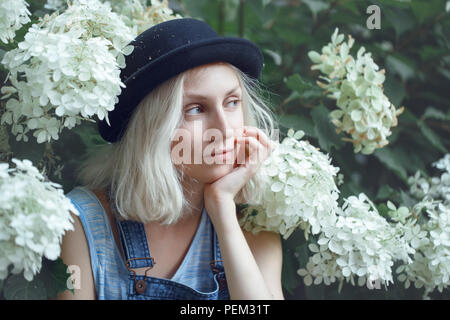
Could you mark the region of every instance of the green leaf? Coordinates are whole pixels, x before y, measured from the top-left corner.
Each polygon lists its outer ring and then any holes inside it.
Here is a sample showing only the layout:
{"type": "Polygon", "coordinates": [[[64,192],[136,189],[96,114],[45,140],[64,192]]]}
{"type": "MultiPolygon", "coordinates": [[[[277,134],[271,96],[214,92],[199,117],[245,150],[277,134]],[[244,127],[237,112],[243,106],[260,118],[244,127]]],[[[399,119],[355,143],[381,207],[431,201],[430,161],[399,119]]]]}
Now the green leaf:
{"type": "Polygon", "coordinates": [[[310,34],[304,33],[303,32],[299,33],[298,29],[297,29],[293,27],[290,28],[286,26],[278,25],[282,22],[277,22],[273,27],[273,29],[276,33],[276,37],[278,37],[288,43],[292,45],[298,46],[306,43],[310,43],[313,40],[310,34]]]}
{"type": "Polygon", "coordinates": [[[425,45],[420,49],[419,53],[423,61],[434,60],[438,61],[442,57],[448,53],[448,49],[444,48],[440,48],[435,46],[425,45]]]}
{"type": "MultiPolygon", "coordinates": [[[[410,12],[403,9],[395,8],[387,8],[382,11],[394,29],[397,37],[398,38],[404,33],[409,30],[413,29],[416,24],[415,18],[410,12]]],[[[392,2],[394,1],[388,0],[392,2]]]]}
{"type": "Polygon", "coordinates": [[[404,81],[411,79],[414,76],[415,72],[415,68],[414,63],[404,57],[400,57],[400,55],[389,55],[386,59],[386,68],[387,70],[391,70],[398,74],[402,79],[404,81]]]}
{"type": "Polygon", "coordinates": [[[441,74],[445,77],[450,80],[450,73],[447,69],[443,68],[438,68],[440,74],[441,74]]]}
{"type": "Polygon", "coordinates": [[[441,143],[440,138],[435,132],[431,129],[421,120],[419,120],[417,124],[419,127],[422,133],[431,144],[435,147],[442,152],[446,153],[448,152],[444,145],[441,143]]]}
{"type": "Polygon", "coordinates": [[[415,15],[419,21],[421,23],[426,22],[425,21],[430,19],[435,16],[439,13],[445,10],[445,2],[441,1],[434,1],[412,0],[411,5],[412,10],[415,15]],[[443,3],[440,7],[439,3],[443,3]]]}
{"type": "Polygon", "coordinates": [[[305,134],[311,137],[317,138],[317,135],[315,131],[314,126],[310,118],[307,118],[303,116],[290,114],[284,114],[279,116],[279,123],[284,127],[287,129],[290,128],[294,128],[297,130],[302,130],[306,133],[305,134]]]}
{"type": "Polygon", "coordinates": [[[272,0],[262,0],[262,4],[263,8],[269,4],[272,0]]]}
{"type": "Polygon", "coordinates": [[[328,115],[329,115],[329,111],[326,107],[321,104],[317,107],[313,108],[311,112],[312,120],[313,118],[315,132],[318,138],[320,147],[329,153],[332,146],[334,146],[338,150],[344,146],[345,144],[335,130],[335,126],[330,122],[328,115]]]}
{"type": "Polygon", "coordinates": [[[236,18],[238,12],[239,4],[239,0],[230,0],[224,2],[224,12],[225,20],[228,21],[234,21],[236,18]]]}
{"type": "Polygon", "coordinates": [[[396,194],[396,190],[395,190],[388,185],[382,185],[381,188],[379,188],[375,198],[375,201],[381,201],[389,199],[395,192],[396,194]]]}
{"type": "MultiPolygon", "coordinates": [[[[423,91],[425,92],[421,92],[417,93],[417,97],[420,98],[424,99],[435,104],[439,106],[443,106],[447,107],[450,103],[450,98],[446,98],[448,97],[442,95],[437,92],[436,93],[427,91],[423,91]]],[[[447,113],[450,114],[450,111],[447,113]]]]}
{"type": "Polygon", "coordinates": [[[282,64],[282,59],[281,55],[277,52],[272,50],[267,49],[263,49],[263,53],[264,52],[272,58],[274,62],[274,64],[278,66],[282,64]]]}
{"type": "Polygon", "coordinates": [[[429,106],[425,111],[425,112],[422,117],[424,119],[429,119],[431,118],[444,121],[450,121],[450,113],[446,114],[440,110],[432,106],[429,106]]]}
{"type": "MultiPolygon", "coordinates": [[[[0,48],[0,62],[2,60],[6,52],[6,51],[0,48]]],[[[3,66],[1,63],[0,65],[3,66]]],[[[6,70],[5,68],[4,70],[6,70]]]]}
{"type": "Polygon", "coordinates": [[[304,98],[305,99],[312,99],[317,98],[322,96],[322,90],[316,85],[305,80],[298,74],[293,74],[286,79],[284,80],[286,84],[290,89],[299,93],[300,97],[304,98]]]}
{"type": "Polygon", "coordinates": [[[402,127],[401,127],[398,126],[391,129],[392,133],[388,140],[390,144],[394,144],[397,140],[399,138],[400,134],[402,131],[402,127]]]}
{"type": "Polygon", "coordinates": [[[4,292],[3,294],[6,300],[45,300],[47,297],[46,289],[44,284],[37,276],[30,282],[25,279],[22,274],[10,276],[6,281],[4,285],[4,292]]]}
{"type": "Polygon", "coordinates": [[[336,3],[339,7],[344,8],[352,12],[353,14],[358,15],[360,14],[357,4],[355,2],[345,1],[341,1],[336,3]]]}
{"type": "Polygon", "coordinates": [[[330,3],[319,0],[303,0],[303,3],[305,3],[311,11],[312,12],[314,16],[318,15],[316,14],[327,9],[330,7],[330,3]]]}
{"type": "Polygon", "coordinates": [[[385,93],[387,97],[388,97],[392,104],[398,108],[401,104],[406,96],[407,95],[401,82],[391,75],[388,75],[384,84],[385,93]]]}
{"type": "Polygon", "coordinates": [[[417,202],[417,200],[410,196],[411,195],[407,192],[405,192],[402,190],[400,191],[401,195],[401,201],[402,201],[400,205],[398,206],[413,207],[417,202]]]}
{"type": "Polygon", "coordinates": [[[418,119],[415,115],[415,114],[411,112],[409,108],[406,108],[402,114],[399,118],[399,125],[403,125],[412,126],[417,123],[418,119]]]}
{"type": "Polygon", "coordinates": [[[82,121],[81,125],[74,127],[71,131],[69,136],[69,134],[66,136],[71,138],[71,143],[75,143],[80,144],[79,141],[81,137],[81,141],[84,146],[87,153],[91,152],[91,150],[95,149],[100,146],[108,143],[104,140],[103,140],[98,131],[95,124],[86,121],[82,121]],[[71,137],[74,133],[80,137],[71,137]]]}
{"type": "Polygon", "coordinates": [[[285,81],[286,85],[292,90],[293,90],[299,94],[301,98],[306,99],[313,99],[318,98],[322,96],[322,92],[320,88],[319,88],[314,84],[304,80],[299,74],[295,74],[288,77],[285,81]]]}
{"type": "Polygon", "coordinates": [[[22,25],[20,29],[15,32],[15,35],[13,39],[13,42],[9,42],[6,44],[2,42],[1,46],[7,50],[5,51],[9,51],[14,49],[18,47],[18,43],[23,41],[25,37],[26,34],[32,25],[38,23],[39,21],[39,17],[33,15],[30,17],[30,21],[26,24],[22,25]]]}
{"type": "Polygon", "coordinates": [[[389,169],[396,173],[403,181],[407,182],[407,173],[404,167],[404,163],[409,160],[407,156],[397,149],[389,148],[390,147],[385,147],[380,149],[376,149],[373,154],[377,157],[379,161],[383,163],[389,169]]]}
{"type": "Polygon", "coordinates": [[[64,264],[61,257],[54,261],[43,258],[43,265],[41,271],[38,276],[41,281],[45,284],[47,295],[47,299],[56,298],[59,293],[67,290],[67,281],[71,275],[67,271],[68,266],[64,264]]]}
{"type": "Polygon", "coordinates": [[[388,213],[389,209],[386,205],[385,203],[381,203],[380,205],[376,206],[377,208],[377,210],[380,215],[385,218],[389,218],[389,217],[388,213]]]}
{"type": "Polygon", "coordinates": [[[45,148],[45,143],[38,144],[35,137],[31,133],[27,133],[29,140],[28,142],[21,141],[17,141],[15,136],[11,132],[11,126],[8,126],[9,134],[9,144],[13,153],[15,158],[22,159],[27,159],[31,161],[35,166],[41,161],[44,154],[45,148]]]}
{"type": "Polygon", "coordinates": [[[292,91],[290,95],[284,100],[284,104],[288,104],[290,102],[300,98],[300,94],[296,91],[292,91]]]}
{"type": "Polygon", "coordinates": [[[399,8],[408,9],[410,6],[409,0],[374,0],[373,3],[378,5],[382,7],[382,9],[386,9],[389,7],[395,7],[399,8]]]}

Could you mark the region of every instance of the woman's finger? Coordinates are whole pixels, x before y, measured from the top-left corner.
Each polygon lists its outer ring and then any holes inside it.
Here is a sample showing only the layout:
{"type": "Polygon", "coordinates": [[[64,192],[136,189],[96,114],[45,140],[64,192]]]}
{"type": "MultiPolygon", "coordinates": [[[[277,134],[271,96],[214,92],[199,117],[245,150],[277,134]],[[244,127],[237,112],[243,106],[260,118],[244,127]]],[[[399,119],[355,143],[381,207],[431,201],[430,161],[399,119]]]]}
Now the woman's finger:
{"type": "Polygon", "coordinates": [[[238,151],[238,159],[237,157],[238,164],[247,164],[247,163],[251,165],[258,164],[262,163],[267,157],[270,152],[267,148],[254,137],[242,137],[237,139],[241,150],[246,150],[247,149],[241,145],[248,146],[248,152],[243,153],[243,151],[240,154],[238,151]]]}
{"type": "Polygon", "coordinates": [[[264,132],[260,129],[256,127],[248,126],[244,126],[243,134],[247,136],[253,136],[265,146],[272,149],[273,147],[273,143],[264,132]]]}

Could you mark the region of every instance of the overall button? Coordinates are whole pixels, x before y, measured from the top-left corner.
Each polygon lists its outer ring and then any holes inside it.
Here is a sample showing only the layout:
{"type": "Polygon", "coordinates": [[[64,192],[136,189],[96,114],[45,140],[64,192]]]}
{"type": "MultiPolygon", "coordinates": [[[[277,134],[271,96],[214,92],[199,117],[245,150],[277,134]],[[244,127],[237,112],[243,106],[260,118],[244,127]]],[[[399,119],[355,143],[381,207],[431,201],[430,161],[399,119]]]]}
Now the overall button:
{"type": "Polygon", "coordinates": [[[146,288],[146,284],[145,280],[140,280],[136,282],[135,288],[137,293],[140,294],[143,292],[144,292],[145,288],[146,288]]]}

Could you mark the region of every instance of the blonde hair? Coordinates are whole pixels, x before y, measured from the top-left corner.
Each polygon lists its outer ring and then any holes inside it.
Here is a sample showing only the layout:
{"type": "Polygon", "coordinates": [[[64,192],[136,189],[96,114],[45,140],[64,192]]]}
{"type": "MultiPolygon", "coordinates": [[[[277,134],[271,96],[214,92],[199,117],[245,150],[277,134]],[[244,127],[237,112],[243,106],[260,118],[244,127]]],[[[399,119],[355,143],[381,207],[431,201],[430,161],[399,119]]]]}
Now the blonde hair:
{"type": "MultiPolygon", "coordinates": [[[[191,204],[185,198],[181,182],[182,175],[172,162],[171,155],[171,140],[166,137],[172,137],[176,129],[182,122],[183,83],[188,70],[162,83],[149,93],[139,104],[132,115],[125,134],[118,142],[101,146],[85,160],[79,168],[78,179],[87,188],[93,190],[111,190],[112,204],[123,219],[133,220],[145,223],[157,221],[163,224],[171,224],[176,222],[191,204]]],[[[249,77],[233,65],[225,63],[235,71],[241,86],[244,124],[260,128],[272,139],[278,126],[263,94],[264,91],[260,82],[249,77]]],[[[236,203],[258,204],[262,193],[262,176],[257,172],[238,193],[235,198],[236,203]]]]}

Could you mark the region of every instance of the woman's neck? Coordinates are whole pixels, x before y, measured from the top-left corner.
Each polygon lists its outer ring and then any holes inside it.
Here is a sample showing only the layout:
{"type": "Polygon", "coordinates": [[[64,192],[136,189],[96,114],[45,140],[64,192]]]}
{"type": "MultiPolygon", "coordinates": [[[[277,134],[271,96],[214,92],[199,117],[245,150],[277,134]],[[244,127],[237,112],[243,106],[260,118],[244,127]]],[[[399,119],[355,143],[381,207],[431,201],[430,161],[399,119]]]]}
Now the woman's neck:
{"type": "Polygon", "coordinates": [[[204,190],[204,183],[200,182],[189,177],[187,177],[182,180],[182,184],[184,195],[187,201],[191,204],[191,208],[186,208],[183,214],[183,218],[184,216],[188,217],[193,215],[196,216],[201,214],[203,208],[204,202],[203,192],[204,190]]]}
{"type": "Polygon", "coordinates": [[[204,202],[203,196],[204,184],[186,177],[186,179],[182,181],[182,185],[185,198],[191,205],[191,207],[185,208],[181,216],[175,224],[165,225],[153,222],[147,223],[145,226],[148,235],[156,236],[160,238],[171,237],[175,235],[183,236],[186,232],[190,233],[194,232],[200,221],[204,202]]]}

